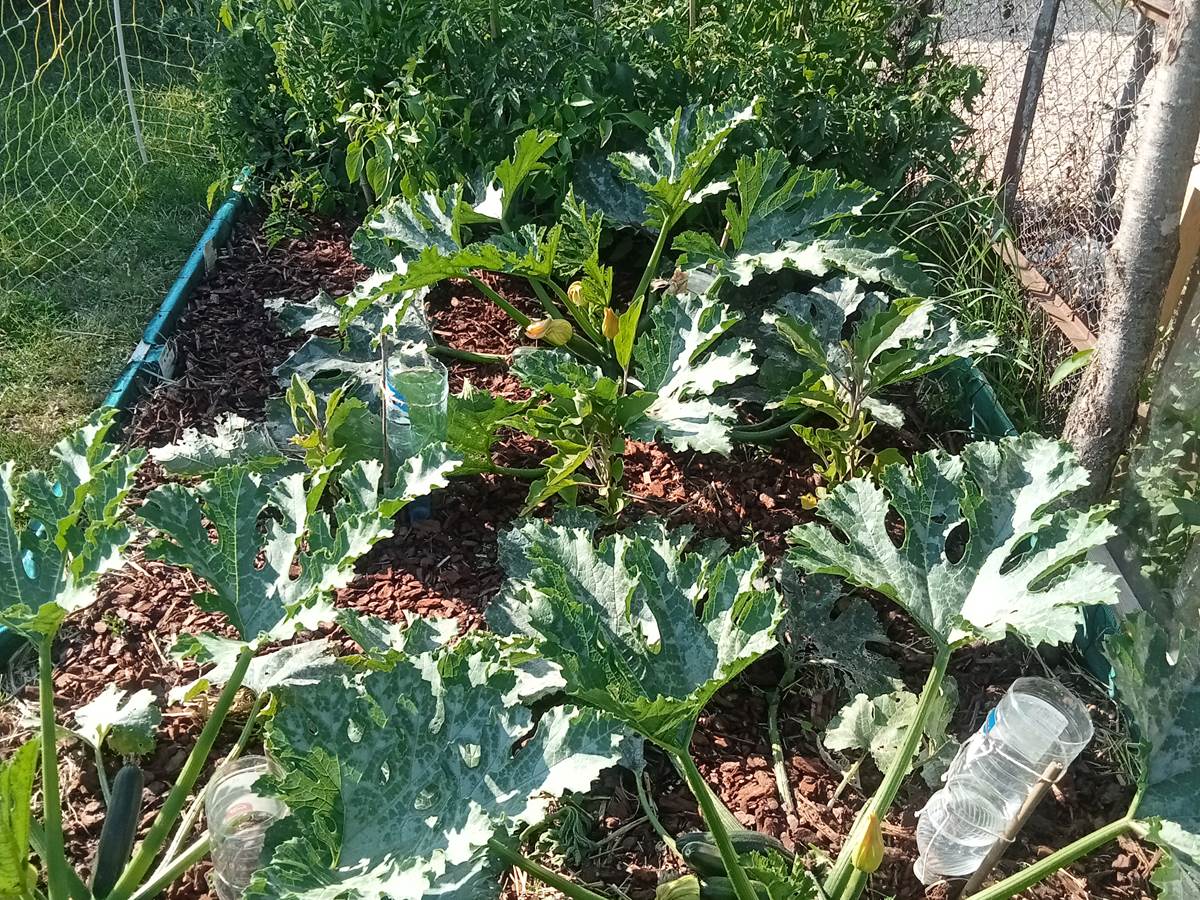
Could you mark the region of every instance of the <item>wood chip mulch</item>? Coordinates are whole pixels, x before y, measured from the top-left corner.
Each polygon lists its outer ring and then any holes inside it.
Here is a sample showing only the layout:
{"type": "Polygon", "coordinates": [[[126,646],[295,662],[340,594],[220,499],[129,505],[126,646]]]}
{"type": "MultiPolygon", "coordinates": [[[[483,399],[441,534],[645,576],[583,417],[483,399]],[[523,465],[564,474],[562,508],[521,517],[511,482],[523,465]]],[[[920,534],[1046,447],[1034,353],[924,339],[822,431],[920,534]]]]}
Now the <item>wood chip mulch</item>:
{"type": "MultiPolygon", "coordinates": [[[[260,301],[277,295],[304,301],[319,289],[342,294],[367,273],[350,256],[346,228],[332,223],[303,238],[268,247],[252,218],[239,226],[218,267],[195,292],[176,335],[174,379],[159,386],[138,406],[129,434],[132,444],[150,447],[176,441],[186,427],[205,427],[224,412],[256,417],[277,387],[271,371],[298,343],[282,334],[260,301]]],[[[779,836],[790,845],[836,851],[857,807],[879,776],[864,765],[863,783],[830,802],[840,777],[816,741],[839,701],[829,677],[808,672],[781,700],[780,723],[797,810],[788,814],[780,802],[766,730],[766,693],[779,681],[779,661],[766,658],[715,700],[701,721],[694,747],[698,763],[725,802],[745,824],[779,836]]],[[[337,603],[394,620],[408,614],[457,618],[464,629],[482,627],[484,610],[504,579],[496,561],[496,538],[520,512],[528,485],[511,477],[483,476],[459,480],[433,496],[431,519],[404,525],[360,562],[357,579],[338,595],[337,603]]],[[[800,507],[800,497],[817,486],[810,455],[797,440],[763,451],[739,446],[729,458],[677,452],[657,445],[631,443],[626,456],[626,480],[632,499],[625,516],[660,515],[675,525],[691,524],[701,537],[758,542],[773,561],[783,554],[786,530],[813,517],[800,507]]],[[[188,599],[199,586],[191,575],[135,555],[128,567],[103,582],[99,601],[63,631],[55,680],[61,722],[110,683],[165,694],[197,673],[167,661],[167,651],[179,634],[215,627],[216,619],[198,610],[188,599]]],[[[1058,673],[1090,703],[1099,735],[1037,813],[998,871],[1004,875],[1123,813],[1133,789],[1117,780],[1120,732],[1111,703],[1096,685],[1060,666],[1058,673]]],[[[636,900],[649,900],[660,877],[676,868],[639,809],[631,775],[613,773],[587,805],[596,814],[599,849],[580,874],[618,886],[636,900]]],[[[1029,900],[1143,900],[1150,897],[1151,849],[1126,838],[1022,895],[1029,900]]],[[[507,355],[523,338],[507,317],[465,282],[436,289],[428,303],[433,329],[446,345],[507,355]]],[[[962,697],[954,728],[965,737],[1016,676],[1044,671],[1029,650],[1007,644],[963,652],[951,667],[962,697]]],[[[915,814],[930,792],[914,778],[886,824],[887,859],[872,884],[881,896],[912,900],[946,896],[942,887],[926,891],[913,876],[915,814]]],[[[76,748],[66,751],[63,772],[67,835],[73,859],[90,859],[104,815],[91,757],[76,748]]],[[[147,774],[146,827],[167,793],[204,721],[204,704],[168,707],[147,774]]],[[[651,792],[667,830],[676,833],[699,825],[695,804],[664,757],[648,752],[651,792]]],[[[896,659],[911,689],[918,689],[931,659],[925,646],[899,613],[880,604],[892,643],[885,650],[896,659]]],[[[0,706],[0,750],[7,752],[28,729],[37,694],[27,659],[16,659],[8,675],[20,685],[14,702],[0,706]]],[[[503,366],[452,364],[452,390],[470,383],[518,400],[527,396],[503,366]]],[[[533,466],[548,450],[524,437],[508,435],[497,453],[504,465],[533,466]]],[[[173,900],[210,900],[206,862],[194,868],[166,894],[173,900]]],[[[497,277],[488,283],[531,315],[539,308],[512,283],[497,277]]],[[[242,723],[235,714],[218,747],[231,746],[242,723]]],[[[142,491],[160,480],[153,467],[146,468],[142,491]]]]}

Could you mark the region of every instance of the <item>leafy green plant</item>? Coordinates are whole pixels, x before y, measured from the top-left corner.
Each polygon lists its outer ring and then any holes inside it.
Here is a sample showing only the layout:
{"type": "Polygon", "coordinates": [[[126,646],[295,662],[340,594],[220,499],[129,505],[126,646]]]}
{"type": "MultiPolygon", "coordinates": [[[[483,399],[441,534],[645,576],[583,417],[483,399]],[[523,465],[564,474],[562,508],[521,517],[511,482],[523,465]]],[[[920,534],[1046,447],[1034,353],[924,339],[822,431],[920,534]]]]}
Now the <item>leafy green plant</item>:
{"type": "Polygon", "coordinates": [[[729,187],[710,173],[735,126],[753,115],[750,108],[678,110],[672,122],[651,135],[652,156],[622,154],[613,159],[642,208],[643,224],[659,235],[636,288],[623,303],[613,296],[613,270],[600,262],[603,218],[569,197],[563,220],[552,226],[519,223],[520,201],[557,137],[527,131],[472,206],[466,203],[464,186],[409,196],[384,207],[367,226],[371,234],[361,242],[374,247],[381,239],[391,248],[375,258],[390,259],[389,270],[356,297],[344,301],[347,322],[381,297],[406,296],[419,303],[416,293],[448,278],[466,278],[524,328],[528,336],[563,349],[521,353],[513,370],[544,401],[502,421],[549,441],[556,451],[528,495],[531,506],[559,493],[573,501],[580,486],[592,486],[610,514],[624,504],[620,486],[625,436],[649,441],[659,435],[678,449],[729,452],[733,407],[709,397],[717,388],[754,372],[747,341],[721,341],[739,318],[715,298],[713,280],[679,273],[655,297],[651,289],[675,225],[707,196],[729,187]],[[480,269],[524,278],[547,311],[547,318],[535,323],[477,276],[480,269]],[[491,233],[483,240],[470,240],[471,233],[491,233]],[[577,277],[564,288],[558,281],[577,277]]]}
{"type": "Polygon", "coordinates": [[[721,544],[689,552],[690,532],[686,529],[667,530],[660,522],[644,522],[632,530],[595,540],[597,518],[581,510],[563,512],[552,522],[528,521],[507,533],[501,542],[501,559],[510,577],[488,616],[500,630],[528,635],[539,654],[559,667],[569,696],[613,716],[666,751],[679,764],[712,832],[740,900],[753,900],[755,895],[732,844],[718,804],[691,757],[689,747],[698,716],[714,693],[775,644],[774,631],[783,613],[779,595],[763,580],[765,560],[755,547],[728,553],[721,544]]]}
{"type": "MultiPolygon", "coordinates": [[[[57,730],[53,700],[53,665],[51,654],[54,638],[67,616],[94,603],[98,578],[120,564],[122,550],[134,534],[121,519],[121,505],[131,488],[144,454],[138,451],[123,455],[104,440],[114,423],[112,411],[98,415],[54,448],[55,468],[49,472],[30,470],[18,478],[12,463],[0,465],[0,623],[33,644],[38,654],[41,740],[28,743],[5,768],[5,787],[11,792],[0,806],[13,811],[23,801],[28,810],[36,761],[36,748],[40,747],[44,820],[40,828],[41,848],[51,900],[87,895],[65,854],[56,748],[57,730]]],[[[20,896],[31,896],[35,885],[27,870],[30,820],[14,811],[12,837],[3,839],[5,865],[0,871],[6,889],[20,896]]]]}
{"type": "Polygon", "coordinates": [[[825,480],[832,484],[860,474],[871,452],[865,443],[878,422],[900,429],[906,420],[901,409],[885,399],[889,390],[942,368],[960,359],[989,352],[996,346],[994,337],[969,335],[932,300],[890,300],[882,293],[865,290],[856,278],[836,278],[803,294],[790,294],[782,298],[764,319],[782,339],[769,343],[759,383],[775,398],[771,405],[784,410],[815,410],[831,423],[826,425],[795,424],[794,429],[821,458],[825,480]]]}
{"type": "Polygon", "coordinates": [[[989,339],[968,337],[930,301],[889,301],[864,285],[883,283],[905,292],[930,289],[919,264],[882,233],[862,228],[862,209],[875,192],[829,172],[791,171],[782,152],[760,151],[729,166],[723,154],[737,126],[753,119],[753,106],[716,109],[701,107],[681,111],[650,135],[648,153],[613,153],[611,170],[595,166],[580,187],[589,203],[568,195],[557,224],[521,223],[524,196],[557,140],[550,133],[526,132],[471,204],[463,184],[440,192],[412,192],[380,209],[358,242],[384,272],[344,302],[343,325],[380,298],[411,296],[449,278],[466,278],[536,339],[561,348],[579,361],[569,365],[553,354],[527,357],[515,370],[544,402],[508,422],[550,441],[556,452],[530,494],[531,505],[559,493],[574,501],[579,485],[593,485],[610,514],[621,508],[620,459],[626,435],[644,440],[662,437],[676,448],[728,453],[733,439],[766,440],[793,425],[825,458],[829,482],[858,473],[876,416],[896,425],[900,412],[879,397],[882,392],[991,346],[989,339]],[[761,382],[784,398],[764,428],[734,429],[734,407],[712,397],[715,391],[755,372],[750,341],[721,339],[741,318],[717,298],[730,289],[741,304],[753,304],[741,291],[759,275],[777,276],[784,270],[812,279],[838,270],[850,276],[781,301],[784,315],[772,317],[794,346],[781,343],[767,356],[774,375],[761,382]],[[647,262],[630,297],[615,297],[613,270],[601,262],[601,249],[613,224],[643,229],[655,239],[647,262]],[[482,270],[524,279],[548,315],[535,323],[477,275],[482,270]],[[722,232],[676,231],[685,220],[701,220],[705,199],[727,193],[722,232]],[[833,427],[801,428],[799,420],[812,408],[834,418],[833,427]],[[673,276],[659,280],[668,246],[682,252],[673,276]],[[842,337],[856,312],[852,335],[842,337]]]}
{"type": "Polygon", "coordinates": [[[312,686],[280,690],[280,709],[267,728],[267,745],[284,774],[268,786],[288,803],[290,815],[269,833],[264,866],[247,892],[250,897],[305,897],[334,888],[341,897],[417,896],[454,888],[483,896],[489,887],[498,894],[500,866],[525,861],[507,840],[513,827],[542,820],[552,798],[566,790],[585,790],[602,769],[620,762],[630,738],[614,721],[592,710],[561,706],[550,709],[536,723],[507,652],[494,636],[480,636],[450,646],[407,641],[406,651],[376,651],[365,671],[341,669],[312,686]]]}
{"type": "Polygon", "coordinates": [[[211,125],[230,167],[256,162],[273,181],[299,170],[316,170],[335,188],[386,201],[404,177],[439,182],[469,180],[499,163],[518,134],[530,128],[562,134],[547,195],[563,197],[579,163],[600,153],[633,149],[651,124],[690,102],[717,105],[737,96],[763,96],[763,127],[770,143],[786,149],[791,163],[838,170],[889,194],[908,187],[912,175],[964,173],[961,139],[967,130],[959,111],[970,106],[982,87],[978,71],[955,64],[937,48],[937,19],[918,16],[897,0],[869,0],[848,8],[807,0],[767,8],[748,2],[702,6],[690,16],[681,5],[618,1],[599,7],[581,0],[539,0],[517,6],[480,0],[439,0],[394,8],[367,1],[312,0],[300,6],[280,0],[223,0],[217,17],[227,33],[208,75],[207,93],[216,101],[211,125]]]}
{"type": "Polygon", "coordinates": [[[789,563],[808,572],[837,575],[895,601],[932,640],[937,653],[908,728],[891,757],[882,784],[860,812],[850,835],[823,885],[827,895],[835,900],[853,900],[862,893],[868,873],[854,866],[854,855],[893,803],[937,711],[943,707],[945,673],[952,653],[969,642],[1001,640],[1010,633],[1033,645],[1073,640],[1085,605],[1116,602],[1113,575],[1082,557],[1113,534],[1104,506],[1080,512],[1062,502],[1086,482],[1086,474],[1064,446],[1031,434],[998,442],[970,444],[958,457],[935,451],[917,456],[910,467],[899,463],[882,469],[879,485],[860,477],[835,487],[818,508],[831,529],[815,523],[794,528],[789,563]],[[894,539],[887,518],[898,515],[903,535],[894,539]]]}
{"type": "MultiPolygon", "coordinates": [[[[435,446],[409,462],[392,486],[381,483],[379,463],[360,463],[340,476],[341,494],[331,516],[319,508],[331,471],[259,473],[247,467],[228,467],[194,489],[168,483],[152,491],[141,508],[142,518],[161,533],[147,548],[148,555],[190,568],[205,579],[207,589],[195,598],[203,608],[223,614],[237,638],[207,634],[182,636],[177,651],[212,666],[196,689],[221,686],[209,719],[141,844],[132,852],[143,780],[136,765],[126,764],[105,794],[110,806],[89,889],[65,853],[56,753],[58,730],[54,708],[51,651],[54,637],[67,616],[94,603],[98,576],[119,566],[133,533],[120,516],[143,453],[121,454],[104,441],[114,419],[111,411],[100,415],[54,450],[59,465],[49,474],[33,470],[16,479],[11,463],[0,468],[0,544],[6,553],[0,583],[0,622],[34,644],[39,656],[40,738],[25,745],[0,771],[0,806],[9,825],[0,841],[0,884],[7,896],[37,897],[37,873],[27,867],[31,841],[44,867],[50,900],[151,898],[208,852],[208,832],[184,847],[200,809],[198,800],[185,812],[188,796],[199,779],[238,690],[245,684],[260,695],[233,755],[244,749],[267,692],[300,680],[309,682],[332,661],[322,640],[256,655],[265,643],[332,615],[326,597],[351,577],[353,562],[390,531],[391,518],[402,505],[441,484],[457,462],[435,446]],[[19,804],[29,809],[38,747],[41,752],[43,823],[14,812],[19,804]],[[208,525],[216,531],[217,543],[210,542],[208,525]]],[[[112,688],[75,713],[79,734],[94,747],[102,784],[107,784],[101,748],[106,743],[127,759],[151,750],[158,711],[145,691],[128,696],[112,688]]]]}

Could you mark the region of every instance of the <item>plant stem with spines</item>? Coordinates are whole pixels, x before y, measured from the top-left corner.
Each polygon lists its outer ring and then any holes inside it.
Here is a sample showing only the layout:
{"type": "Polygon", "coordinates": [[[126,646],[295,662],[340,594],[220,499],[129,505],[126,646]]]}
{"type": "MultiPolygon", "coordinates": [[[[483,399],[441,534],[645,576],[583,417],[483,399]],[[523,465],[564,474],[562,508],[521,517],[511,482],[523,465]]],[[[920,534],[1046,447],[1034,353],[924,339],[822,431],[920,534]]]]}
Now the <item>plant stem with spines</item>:
{"type": "Polygon", "coordinates": [[[180,814],[190,792],[203,770],[226,717],[254,656],[252,646],[246,645],[240,652],[235,665],[214,707],[211,715],[153,824],[106,900],[129,900],[138,884],[150,869],[180,814]]]}
{"type": "Polygon", "coordinates": [[[134,893],[130,900],[151,900],[168,887],[184,873],[208,854],[211,847],[211,835],[206,831],[194,842],[176,857],[167,859],[150,879],[134,893]]]}
{"type": "Polygon", "coordinates": [[[706,783],[687,750],[676,754],[690,788],[700,805],[704,820],[718,847],[728,875],[739,900],[758,900],[757,895],[741,863],[737,852],[733,846],[728,831],[706,783]]]}
{"type": "Polygon", "coordinates": [[[895,799],[911,765],[922,738],[926,721],[940,693],[952,651],[949,644],[941,644],[939,648],[930,673],[922,691],[915,715],[900,747],[876,792],[858,814],[853,827],[824,886],[825,892],[831,900],[856,900],[862,890],[865,879],[854,879],[852,858],[872,813],[881,822],[895,799]]]}
{"type": "MultiPolygon", "coordinates": [[[[665,248],[671,226],[664,222],[664,226],[660,232],[640,281],[631,299],[631,303],[646,295],[647,291],[656,271],[665,248]]],[[[648,304],[643,306],[643,315],[645,314],[648,304]]]]}
{"type": "Polygon", "coordinates": [[[1130,815],[1086,835],[1021,871],[964,899],[969,900],[1008,900],[1037,883],[1122,835],[1131,829],[1134,821],[1130,815]]]}
{"type": "Polygon", "coordinates": [[[54,709],[53,682],[52,638],[47,636],[37,640],[39,683],[39,693],[44,831],[46,848],[45,859],[49,900],[65,900],[71,894],[67,872],[69,865],[65,852],[57,755],[57,728],[54,709]]]}

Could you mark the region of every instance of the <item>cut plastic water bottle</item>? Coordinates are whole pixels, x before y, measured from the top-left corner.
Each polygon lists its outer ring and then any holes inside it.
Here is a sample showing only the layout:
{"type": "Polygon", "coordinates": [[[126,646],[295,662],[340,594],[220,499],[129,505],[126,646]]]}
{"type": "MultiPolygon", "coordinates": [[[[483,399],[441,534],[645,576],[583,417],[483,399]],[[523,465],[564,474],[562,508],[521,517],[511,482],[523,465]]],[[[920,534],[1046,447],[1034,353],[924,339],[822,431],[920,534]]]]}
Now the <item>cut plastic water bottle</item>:
{"type": "Polygon", "coordinates": [[[211,838],[211,856],[213,864],[213,883],[220,900],[239,900],[260,865],[260,859],[268,827],[286,813],[286,806],[279,799],[255,793],[253,786],[262,776],[272,771],[272,763],[264,756],[247,756],[221,767],[213,776],[205,792],[205,813],[211,838]]]}
{"type": "Polygon", "coordinates": [[[420,345],[410,344],[398,348],[389,359],[387,386],[387,407],[389,444],[397,460],[401,461],[419,452],[430,444],[446,440],[448,420],[448,374],[446,368],[420,345]]]}
{"type": "Polygon", "coordinates": [[[1030,792],[1054,763],[1064,772],[1091,739],[1094,730],[1085,706],[1059,683],[1041,678],[1023,678],[1016,680],[996,707],[990,711],[981,729],[965,743],[946,774],[946,786],[934,794],[921,812],[916,835],[920,854],[913,868],[923,883],[930,884],[944,878],[970,875],[977,869],[993,845],[1015,819],[1030,792]]]}

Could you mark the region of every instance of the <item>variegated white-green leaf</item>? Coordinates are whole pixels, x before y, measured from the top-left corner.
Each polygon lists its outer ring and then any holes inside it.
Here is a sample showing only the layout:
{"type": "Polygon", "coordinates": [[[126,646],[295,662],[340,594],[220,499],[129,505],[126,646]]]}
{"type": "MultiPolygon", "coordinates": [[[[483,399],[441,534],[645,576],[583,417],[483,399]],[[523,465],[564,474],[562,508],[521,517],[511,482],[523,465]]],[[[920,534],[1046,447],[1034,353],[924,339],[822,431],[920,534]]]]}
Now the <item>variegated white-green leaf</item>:
{"type": "Polygon", "coordinates": [[[1195,896],[1191,889],[1200,883],[1200,810],[1194,800],[1200,788],[1200,628],[1196,627],[1195,598],[1182,615],[1187,624],[1177,623],[1172,637],[1150,614],[1139,612],[1125,617],[1118,632],[1106,642],[1118,698],[1131,715],[1135,731],[1142,743],[1144,791],[1136,812],[1148,829],[1148,837],[1166,851],[1169,857],[1154,878],[1165,899],[1181,900],[1195,896]]]}
{"type": "Polygon", "coordinates": [[[443,445],[435,444],[405,462],[390,489],[382,484],[382,466],[375,461],[358,463],[339,478],[340,497],[331,516],[318,508],[329,481],[329,471],[318,471],[309,476],[297,473],[275,480],[242,466],[219,470],[210,480],[192,489],[176,484],[162,485],[149,495],[140,516],[161,534],[146,548],[150,557],[188,568],[204,579],[209,589],[195,597],[201,607],[224,614],[244,641],[254,641],[264,635],[282,639],[312,621],[305,614],[319,608],[331,593],[349,582],[355,562],[380,540],[392,534],[392,517],[410,501],[443,485],[460,460],[443,445]],[[209,540],[209,526],[216,532],[216,541],[209,540]]]}
{"type": "Polygon", "coordinates": [[[113,425],[115,411],[109,410],[95,414],[87,423],[57,444],[51,453],[57,463],[51,471],[31,470],[18,476],[13,462],[0,464],[0,623],[38,641],[52,638],[67,615],[94,603],[98,577],[122,564],[122,553],[134,533],[121,519],[122,505],[132,488],[136,472],[146,454],[139,450],[123,455],[104,439],[113,425]]]}
{"type": "Polygon", "coordinates": [[[781,641],[785,652],[800,660],[815,662],[834,667],[843,672],[855,692],[864,692],[869,696],[877,696],[892,691],[892,681],[900,675],[894,660],[870,649],[869,644],[888,644],[889,640],[875,612],[868,601],[860,597],[851,597],[843,604],[847,592],[844,583],[830,576],[816,575],[801,578],[792,566],[785,566],[782,581],[786,609],[781,628],[781,641]]]}
{"type": "Polygon", "coordinates": [[[502,536],[500,554],[509,579],[488,614],[497,629],[530,635],[540,653],[560,667],[570,695],[615,716],[660,745],[677,750],[686,749],[698,715],[713,694],[758,657],[775,646],[775,630],[783,612],[779,596],[764,578],[765,559],[754,546],[730,553],[718,545],[688,553],[689,529],[668,529],[660,522],[644,522],[632,529],[596,540],[597,518],[581,510],[564,510],[550,523],[530,519],[502,536]]]}
{"type": "Polygon", "coordinates": [[[818,507],[829,526],[813,523],[792,530],[791,563],[806,571],[839,575],[857,585],[878,591],[903,607],[932,638],[945,645],[978,638],[995,642],[1011,631],[1030,643],[1072,641],[1086,605],[1117,602],[1113,575],[1083,557],[1113,533],[1104,507],[1079,512],[1066,504],[1071,494],[1086,483],[1087,475],[1065,445],[1032,434],[968,445],[958,457],[937,450],[916,456],[911,466],[896,464],[884,468],[877,483],[861,477],[836,486],[818,507]],[[893,513],[903,524],[903,535],[896,540],[888,520],[893,513]]]}
{"type": "Polygon", "coordinates": [[[734,129],[755,117],[754,104],[748,106],[732,103],[718,109],[706,105],[677,110],[672,121],[653,130],[648,138],[648,153],[632,152],[613,154],[610,159],[621,178],[639,188],[647,197],[645,225],[655,230],[669,230],[689,206],[729,189],[728,181],[710,179],[709,172],[734,129]]]}
{"type": "MultiPolygon", "coordinates": [[[[241,685],[257,695],[285,685],[303,686],[316,684],[337,661],[326,639],[318,639],[289,645],[267,653],[261,653],[253,657],[241,685]]],[[[171,655],[178,659],[191,659],[205,668],[204,674],[195,681],[172,689],[168,697],[171,703],[187,702],[210,690],[224,686],[233,672],[245,642],[203,633],[195,636],[183,635],[171,649],[171,655]]],[[[328,622],[337,615],[331,607],[325,607],[321,617],[328,622]]]]}
{"type": "Polygon", "coordinates": [[[76,731],[88,743],[98,747],[107,742],[115,752],[123,756],[139,756],[148,754],[154,750],[156,730],[162,718],[156,697],[149,691],[142,689],[130,694],[110,682],[98,696],[75,711],[76,731]]]}
{"type": "Polygon", "coordinates": [[[709,398],[716,389],[756,372],[749,341],[720,340],[739,319],[724,305],[706,296],[687,293],[664,296],[649,312],[647,329],[637,340],[634,349],[637,376],[646,390],[658,396],[631,431],[634,437],[648,441],[660,436],[677,449],[727,453],[732,449],[728,432],[737,415],[730,404],[709,398]]]}
{"type": "Polygon", "coordinates": [[[600,771],[620,761],[629,738],[610,720],[590,710],[561,707],[546,712],[536,723],[528,707],[505,703],[516,676],[502,666],[473,664],[472,646],[439,651],[421,658],[395,657],[392,665],[357,674],[347,669],[305,689],[281,689],[279,710],[268,727],[267,744],[283,773],[272,785],[289,806],[290,816],[271,829],[263,866],[246,897],[371,900],[461,893],[464,876],[474,886],[473,897],[499,894],[499,884],[478,876],[477,867],[485,866],[487,841],[519,825],[540,821],[552,799],[568,791],[586,791],[600,771]]]}

